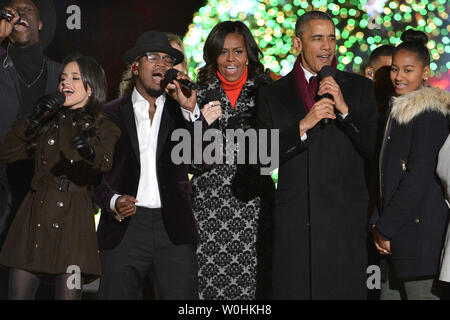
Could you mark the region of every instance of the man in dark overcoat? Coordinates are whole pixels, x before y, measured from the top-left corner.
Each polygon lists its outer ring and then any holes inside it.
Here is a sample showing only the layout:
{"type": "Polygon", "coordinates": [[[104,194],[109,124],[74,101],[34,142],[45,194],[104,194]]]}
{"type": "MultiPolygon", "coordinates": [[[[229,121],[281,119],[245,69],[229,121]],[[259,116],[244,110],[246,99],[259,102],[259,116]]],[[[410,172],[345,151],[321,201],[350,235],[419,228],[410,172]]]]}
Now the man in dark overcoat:
{"type": "Polygon", "coordinates": [[[325,12],[312,11],[301,16],[296,25],[296,35],[292,38],[293,46],[300,54],[291,73],[260,91],[258,106],[258,118],[261,128],[280,129],[279,155],[280,159],[278,187],[276,194],[274,217],[273,299],[366,299],[367,253],[366,241],[368,233],[367,219],[368,194],[364,172],[365,160],[373,156],[375,149],[377,122],[377,112],[372,81],[361,76],[335,70],[335,75],[318,80],[317,76],[324,65],[336,68],[335,50],[336,46],[335,27],[333,21],[325,12]]]}
{"type": "MultiPolygon", "coordinates": [[[[15,17],[10,22],[5,19],[0,20],[0,41],[6,52],[0,56],[0,137],[2,137],[9,131],[16,120],[29,114],[38,98],[44,95],[57,91],[62,66],[46,57],[43,51],[50,43],[55,32],[56,24],[56,15],[53,0],[0,0],[0,8],[8,9],[15,17]]],[[[0,163],[0,248],[3,243],[15,213],[30,187],[31,179],[33,175],[34,161],[20,161],[9,165],[0,163]]],[[[6,297],[7,285],[0,285],[5,290],[0,290],[0,297],[6,297]]],[[[0,270],[0,281],[2,284],[5,278],[4,270],[0,270]]]]}

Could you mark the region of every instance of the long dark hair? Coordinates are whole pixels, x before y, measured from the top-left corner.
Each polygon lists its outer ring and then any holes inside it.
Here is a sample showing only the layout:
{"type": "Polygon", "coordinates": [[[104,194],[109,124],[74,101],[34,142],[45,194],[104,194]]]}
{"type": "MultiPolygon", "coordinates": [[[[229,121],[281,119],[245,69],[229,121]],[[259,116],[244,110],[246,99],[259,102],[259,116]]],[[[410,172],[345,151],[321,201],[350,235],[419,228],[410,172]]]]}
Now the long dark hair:
{"type": "Polygon", "coordinates": [[[86,56],[76,53],[65,58],[63,62],[64,67],[71,62],[76,62],[79,67],[83,84],[85,89],[91,88],[92,92],[85,109],[92,116],[97,116],[107,97],[107,82],[105,73],[101,65],[94,59],[92,57],[86,56]]]}
{"type": "Polygon", "coordinates": [[[80,71],[81,79],[86,90],[90,87],[92,92],[86,105],[81,112],[77,112],[74,118],[80,128],[80,132],[82,131],[89,137],[97,137],[101,136],[98,130],[99,124],[105,119],[105,115],[101,111],[107,97],[107,82],[105,73],[102,67],[94,58],[76,53],[74,53],[63,60],[64,68],[68,63],[75,62],[78,64],[80,71]],[[84,119],[88,121],[92,124],[88,129],[81,128],[82,123],[78,122],[86,113],[89,117],[84,119]]]}
{"type": "Polygon", "coordinates": [[[203,56],[206,65],[199,69],[198,76],[198,82],[203,85],[208,83],[216,75],[217,65],[217,59],[223,47],[226,36],[231,33],[240,33],[244,38],[249,61],[248,68],[248,79],[254,79],[264,72],[264,67],[260,60],[262,53],[248,27],[242,21],[225,21],[216,25],[209,34],[204,45],[203,56]]]}

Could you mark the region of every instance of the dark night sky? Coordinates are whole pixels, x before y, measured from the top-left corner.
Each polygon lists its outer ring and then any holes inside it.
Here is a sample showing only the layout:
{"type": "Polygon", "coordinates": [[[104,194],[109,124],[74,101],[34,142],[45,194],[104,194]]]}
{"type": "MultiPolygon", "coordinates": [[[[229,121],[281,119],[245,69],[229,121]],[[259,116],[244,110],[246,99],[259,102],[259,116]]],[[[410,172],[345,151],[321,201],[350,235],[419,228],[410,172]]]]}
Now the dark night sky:
{"type": "Polygon", "coordinates": [[[182,35],[186,33],[189,25],[192,21],[193,14],[207,1],[203,0],[98,0],[94,1],[86,0],[55,0],[57,15],[57,30],[53,41],[47,49],[46,52],[49,57],[57,61],[62,61],[64,57],[74,52],[78,52],[93,56],[104,68],[108,78],[109,88],[109,98],[113,99],[117,96],[120,74],[124,69],[125,65],[122,58],[125,51],[134,46],[136,38],[145,31],[150,30],[167,31],[182,35]],[[70,15],[66,13],[67,8],[73,4],[78,5],[81,10],[81,30],[67,30],[66,21],[70,15]]]}

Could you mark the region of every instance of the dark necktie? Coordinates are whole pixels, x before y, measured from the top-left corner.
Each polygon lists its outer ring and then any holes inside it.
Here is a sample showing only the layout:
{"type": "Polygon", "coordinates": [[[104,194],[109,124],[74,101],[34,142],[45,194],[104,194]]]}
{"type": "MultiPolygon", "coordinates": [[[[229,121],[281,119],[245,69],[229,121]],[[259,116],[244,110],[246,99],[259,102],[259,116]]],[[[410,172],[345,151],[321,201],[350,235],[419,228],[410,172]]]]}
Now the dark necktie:
{"type": "Polygon", "coordinates": [[[318,81],[317,76],[312,76],[309,80],[309,82],[308,86],[311,93],[314,98],[315,98],[317,92],[318,86],[318,81]]]}

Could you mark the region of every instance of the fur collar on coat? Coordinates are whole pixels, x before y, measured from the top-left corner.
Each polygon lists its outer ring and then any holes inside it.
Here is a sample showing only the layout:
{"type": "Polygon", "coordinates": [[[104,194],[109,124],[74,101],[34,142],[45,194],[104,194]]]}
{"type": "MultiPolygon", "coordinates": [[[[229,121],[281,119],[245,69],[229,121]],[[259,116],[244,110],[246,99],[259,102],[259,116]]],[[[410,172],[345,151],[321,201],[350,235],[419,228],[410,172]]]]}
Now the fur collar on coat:
{"type": "Polygon", "coordinates": [[[444,90],[437,88],[429,87],[425,87],[418,90],[393,98],[392,117],[401,125],[405,124],[405,125],[412,121],[417,116],[426,111],[434,111],[441,112],[444,116],[450,115],[450,93],[444,90]]]}

